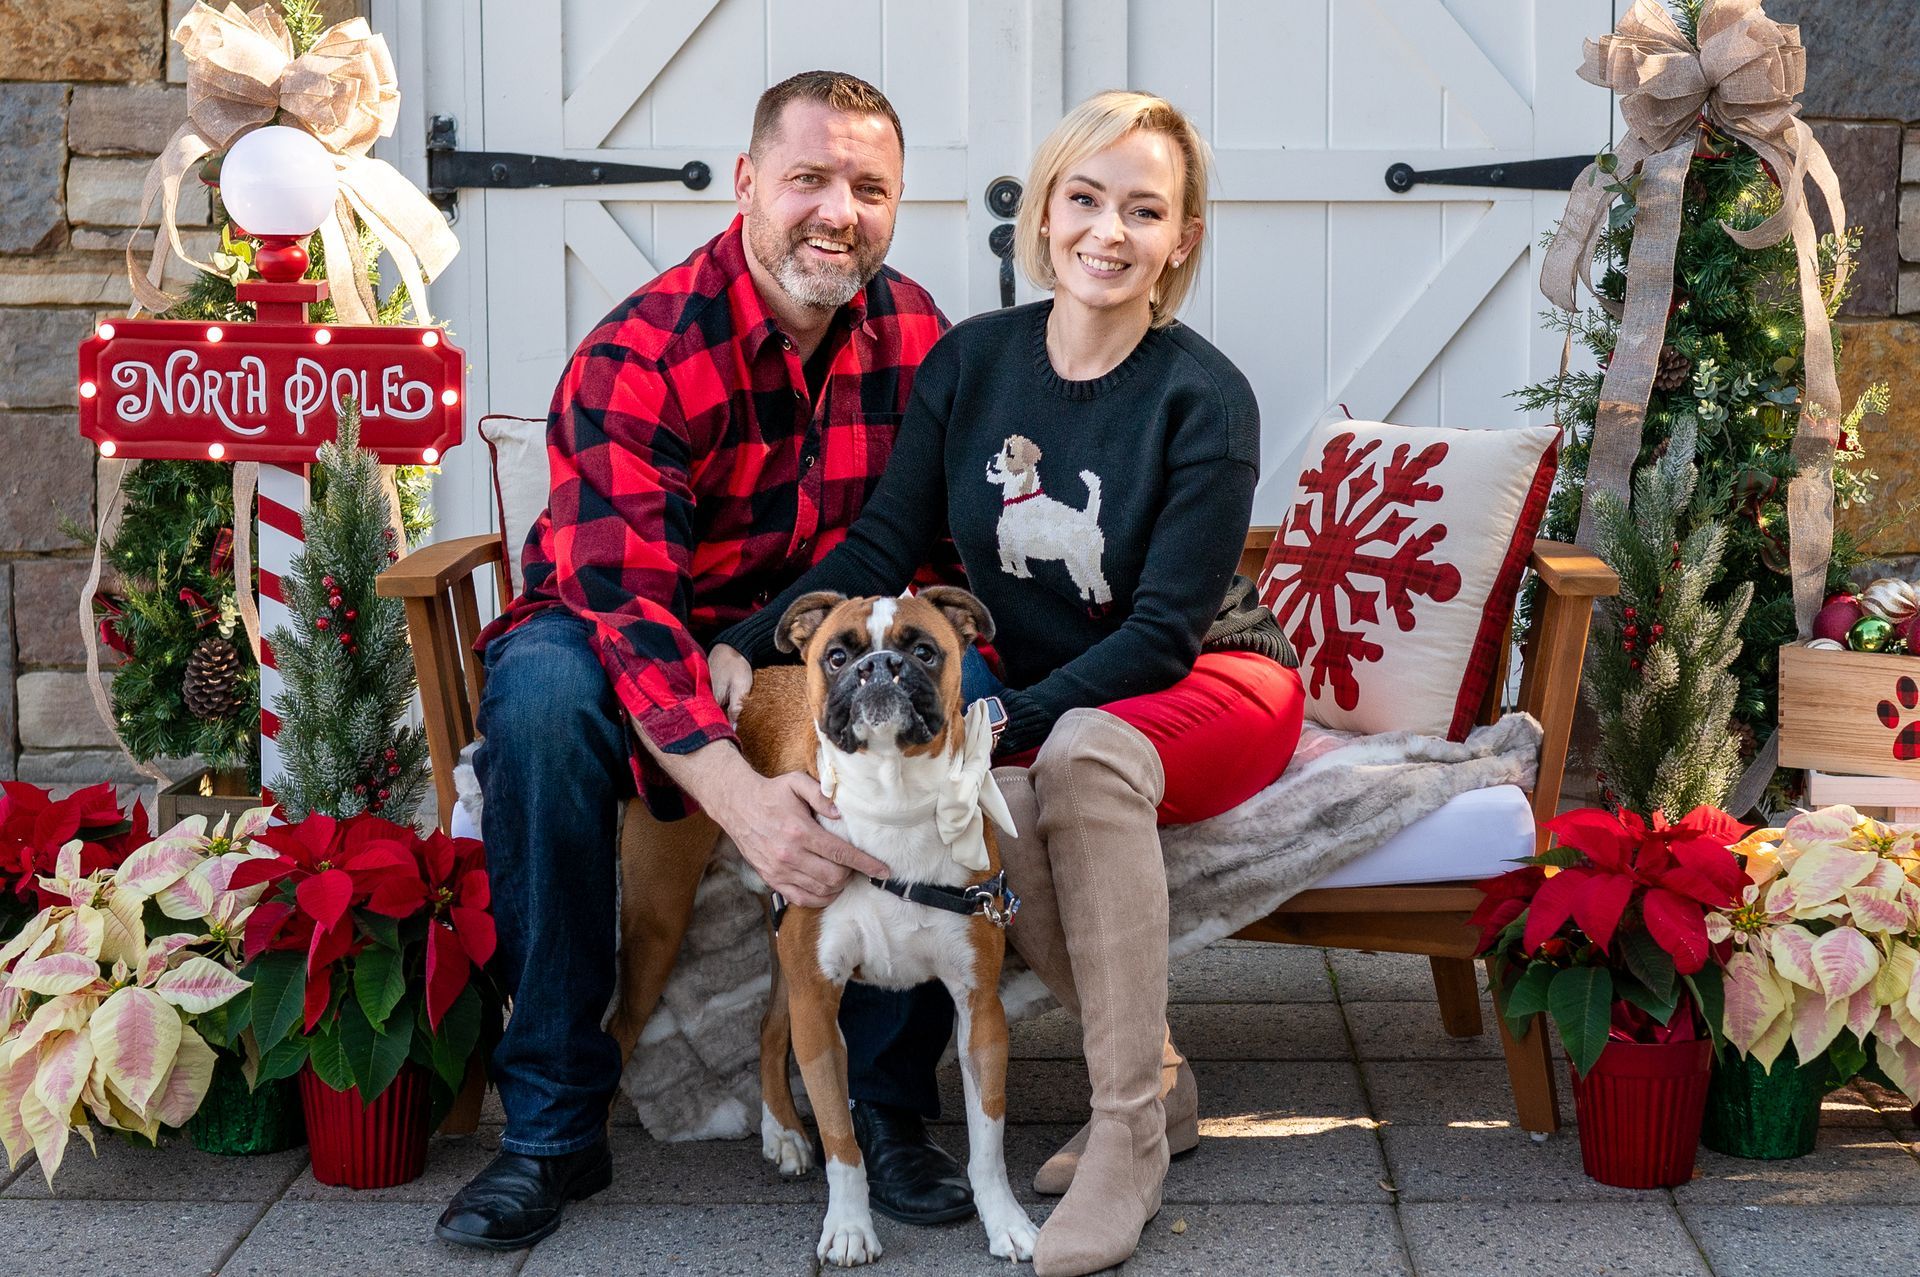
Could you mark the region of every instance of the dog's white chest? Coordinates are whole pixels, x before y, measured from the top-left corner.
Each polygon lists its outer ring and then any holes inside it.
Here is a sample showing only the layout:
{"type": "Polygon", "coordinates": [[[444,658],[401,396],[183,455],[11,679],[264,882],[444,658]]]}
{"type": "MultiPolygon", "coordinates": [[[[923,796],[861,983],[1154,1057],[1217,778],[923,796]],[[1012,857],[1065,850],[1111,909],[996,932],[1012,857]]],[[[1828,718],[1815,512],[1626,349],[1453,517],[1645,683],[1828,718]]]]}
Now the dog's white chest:
{"type": "MultiPolygon", "coordinates": [[[[930,980],[958,978],[970,987],[975,957],[969,939],[970,917],[901,899],[857,877],[821,913],[818,960],[822,973],[840,983],[858,973],[861,982],[888,988],[904,988],[930,980]]],[[[864,821],[824,821],[822,825],[915,880],[960,886],[968,876],[956,866],[931,825],[912,829],[882,826],[862,828],[864,821]]]]}

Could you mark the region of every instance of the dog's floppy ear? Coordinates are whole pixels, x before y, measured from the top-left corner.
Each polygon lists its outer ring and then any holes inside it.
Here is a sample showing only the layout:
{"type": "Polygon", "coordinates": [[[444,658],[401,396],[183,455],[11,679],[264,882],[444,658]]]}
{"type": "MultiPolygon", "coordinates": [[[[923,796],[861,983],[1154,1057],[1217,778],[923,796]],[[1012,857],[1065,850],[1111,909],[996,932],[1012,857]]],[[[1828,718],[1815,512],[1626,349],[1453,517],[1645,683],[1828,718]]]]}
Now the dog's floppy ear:
{"type": "Polygon", "coordinates": [[[989,611],[981,601],[969,592],[956,586],[932,586],[919,592],[919,597],[935,606],[947,617],[965,642],[978,643],[989,642],[994,638],[995,627],[989,611]]]}
{"type": "Polygon", "coordinates": [[[776,649],[785,654],[802,650],[831,611],[845,600],[845,596],[833,591],[815,591],[802,596],[789,606],[776,628],[774,638],[776,649]]]}

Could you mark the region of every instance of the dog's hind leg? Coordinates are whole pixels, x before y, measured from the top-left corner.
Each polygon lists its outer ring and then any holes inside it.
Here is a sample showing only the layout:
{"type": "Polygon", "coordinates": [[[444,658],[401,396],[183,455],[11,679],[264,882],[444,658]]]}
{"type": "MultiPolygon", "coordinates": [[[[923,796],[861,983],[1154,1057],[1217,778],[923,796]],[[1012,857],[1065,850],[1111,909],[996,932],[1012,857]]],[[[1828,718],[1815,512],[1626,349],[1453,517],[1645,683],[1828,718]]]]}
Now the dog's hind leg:
{"type": "Polygon", "coordinates": [[[638,799],[628,802],[620,836],[620,947],[617,1003],[606,1028],[619,1045],[623,1064],[631,1055],[664,990],[692,918],[696,893],[721,832],[711,819],[700,813],[672,823],[654,820],[638,799]]]}
{"type": "MultiPolygon", "coordinates": [[[[1031,1260],[1038,1232],[1011,1192],[1004,1155],[1005,1091],[1008,1051],[1008,1033],[1004,1010],[998,994],[999,974],[1003,952],[1001,937],[995,935],[978,945],[976,967],[969,980],[946,980],[957,1010],[959,1047],[969,1138],[968,1174],[979,1216],[985,1228],[991,1255],[1017,1262],[1031,1260]]],[[[975,926],[992,926],[981,918],[975,926]]]]}
{"type": "Polygon", "coordinates": [[[770,918],[767,926],[771,980],[768,1005],[762,1022],[760,1038],[760,1065],[762,1096],[761,1132],[763,1156],[784,1174],[799,1176],[812,1168],[812,1150],[794,1102],[790,1080],[791,1013],[786,980],[770,918]]]}
{"type": "Polygon", "coordinates": [[[821,1262],[851,1268],[880,1258],[883,1250],[873,1226],[866,1172],[849,1109],[846,1047],[837,1022],[843,987],[821,972],[818,961],[819,915],[812,910],[790,912],[779,938],[781,965],[786,974],[794,1048],[824,1149],[829,1202],[815,1254],[821,1262]]]}

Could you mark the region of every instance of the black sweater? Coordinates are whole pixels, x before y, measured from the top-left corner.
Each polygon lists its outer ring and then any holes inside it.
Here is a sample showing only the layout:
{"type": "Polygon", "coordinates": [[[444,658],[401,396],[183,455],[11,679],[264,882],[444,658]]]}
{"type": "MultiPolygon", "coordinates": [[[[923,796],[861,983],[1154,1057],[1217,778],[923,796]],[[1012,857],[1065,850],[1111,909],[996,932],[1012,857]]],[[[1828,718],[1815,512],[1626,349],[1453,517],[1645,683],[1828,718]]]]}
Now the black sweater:
{"type": "Polygon", "coordinates": [[[1119,366],[1095,381],[1068,381],[1054,373],[1044,345],[1051,300],[974,317],[952,329],[926,357],[883,479],[844,542],[770,604],[717,637],[761,666],[777,660],[773,631],[788,605],[805,592],[826,589],[852,596],[898,594],[949,528],[974,591],[994,617],[1009,692],[1003,750],[1037,747],[1065,711],[1164,689],[1189,673],[1236,566],[1248,524],[1258,469],[1259,426],[1256,400],[1245,377],[1209,342],[1180,324],[1150,331],[1119,366]]]}

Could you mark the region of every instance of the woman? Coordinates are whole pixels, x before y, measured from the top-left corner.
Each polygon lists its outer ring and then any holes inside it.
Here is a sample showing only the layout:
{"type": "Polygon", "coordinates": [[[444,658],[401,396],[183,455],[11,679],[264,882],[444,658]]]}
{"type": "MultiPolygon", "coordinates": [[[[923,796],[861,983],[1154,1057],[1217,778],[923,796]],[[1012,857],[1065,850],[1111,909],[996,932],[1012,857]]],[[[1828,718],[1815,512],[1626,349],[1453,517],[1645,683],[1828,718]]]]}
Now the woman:
{"type": "Polygon", "coordinates": [[[884,478],[845,542],[768,606],[721,636],[712,656],[716,696],[727,705],[752,677],[748,663],[774,660],[773,629],[789,602],[808,591],[897,594],[950,527],[973,589],[995,616],[1005,677],[1003,754],[1032,758],[1027,775],[999,773],[1022,836],[1002,845],[1011,883],[1025,904],[1008,937],[1057,998],[1081,1017],[1092,1088],[1092,1120],[1035,1178],[1038,1190],[1067,1193],[1042,1230],[1033,1263],[1039,1275],[1092,1272],[1124,1260],[1158,1207],[1169,1154],[1197,1144],[1197,1089],[1166,1033],[1168,902],[1157,827],[1208,818],[1243,801],[1279,776],[1299,739],[1303,699],[1297,675],[1262,654],[1201,651],[1239,557],[1258,475],[1258,410],[1247,380],[1209,343],[1174,320],[1198,270],[1209,155],[1191,121],[1161,98],[1108,91],[1072,110],[1036,154],[1015,234],[1020,266],[1052,299],[982,315],[953,328],[926,357],[884,478]]]}

